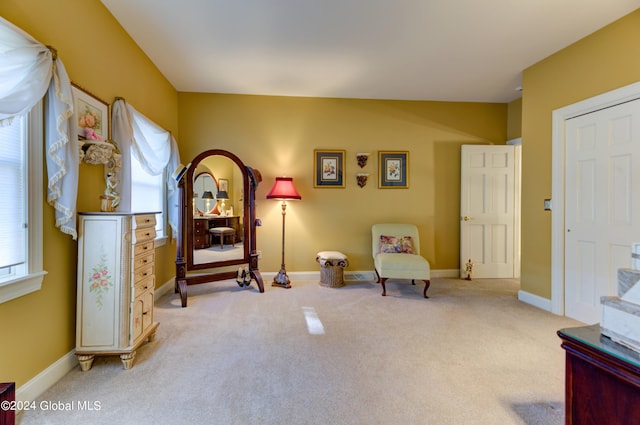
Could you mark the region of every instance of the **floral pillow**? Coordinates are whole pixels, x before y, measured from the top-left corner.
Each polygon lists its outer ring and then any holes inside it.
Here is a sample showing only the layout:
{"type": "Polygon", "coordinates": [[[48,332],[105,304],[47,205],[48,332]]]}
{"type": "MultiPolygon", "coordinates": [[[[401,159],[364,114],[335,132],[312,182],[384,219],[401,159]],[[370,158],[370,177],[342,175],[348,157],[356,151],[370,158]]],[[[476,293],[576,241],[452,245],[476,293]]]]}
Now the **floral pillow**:
{"type": "Polygon", "coordinates": [[[379,239],[379,244],[378,253],[404,253],[415,254],[414,249],[413,241],[411,236],[398,237],[394,236],[389,236],[381,235],[379,239]]]}

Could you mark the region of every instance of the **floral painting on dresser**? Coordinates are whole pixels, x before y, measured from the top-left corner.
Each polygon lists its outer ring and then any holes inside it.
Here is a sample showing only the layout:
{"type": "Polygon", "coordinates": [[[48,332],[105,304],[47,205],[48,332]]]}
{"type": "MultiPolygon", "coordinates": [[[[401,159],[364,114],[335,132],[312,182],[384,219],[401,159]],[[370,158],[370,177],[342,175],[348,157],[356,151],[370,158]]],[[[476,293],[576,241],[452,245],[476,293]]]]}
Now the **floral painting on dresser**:
{"type": "Polygon", "coordinates": [[[101,254],[99,263],[93,266],[88,278],[89,288],[90,292],[95,294],[95,302],[99,309],[102,309],[103,305],[103,295],[106,294],[113,285],[111,273],[107,264],[107,257],[103,247],[101,254]]]}

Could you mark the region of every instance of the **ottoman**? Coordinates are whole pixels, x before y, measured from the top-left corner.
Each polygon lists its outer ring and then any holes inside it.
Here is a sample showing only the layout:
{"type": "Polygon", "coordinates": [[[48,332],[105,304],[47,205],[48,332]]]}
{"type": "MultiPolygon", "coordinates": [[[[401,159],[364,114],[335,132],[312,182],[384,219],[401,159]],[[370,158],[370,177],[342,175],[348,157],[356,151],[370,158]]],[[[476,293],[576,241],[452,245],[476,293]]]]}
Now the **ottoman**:
{"type": "Polygon", "coordinates": [[[220,240],[220,249],[224,249],[224,237],[230,237],[233,245],[235,248],[235,229],[228,227],[215,227],[208,230],[212,238],[211,245],[213,245],[213,237],[217,236],[220,240]]]}
{"type": "Polygon", "coordinates": [[[348,264],[348,260],[346,255],[337,251],[322,251],[317,253],[316,261],[319,263],[321,272],[320,285],[335,288],[344,286],[343,270],[348,264]]]}

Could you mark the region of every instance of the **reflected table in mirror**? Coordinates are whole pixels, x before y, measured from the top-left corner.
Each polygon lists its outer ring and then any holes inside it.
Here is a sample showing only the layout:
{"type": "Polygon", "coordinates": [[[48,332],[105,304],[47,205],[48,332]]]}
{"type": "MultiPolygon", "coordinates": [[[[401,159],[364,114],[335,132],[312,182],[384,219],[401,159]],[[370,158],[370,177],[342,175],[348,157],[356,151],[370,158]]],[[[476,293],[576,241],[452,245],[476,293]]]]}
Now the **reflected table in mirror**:
{"type": "Polygon", "coordinates": [[[242,234],[239,216],[203,216],[201,217],[194,217],[194,232],[193,237],[194,249],[205,249],[210,247],[214,244],[209,230],[213,228],[230,228],[234,230],[232,243],[242,241],[242,234]]]}

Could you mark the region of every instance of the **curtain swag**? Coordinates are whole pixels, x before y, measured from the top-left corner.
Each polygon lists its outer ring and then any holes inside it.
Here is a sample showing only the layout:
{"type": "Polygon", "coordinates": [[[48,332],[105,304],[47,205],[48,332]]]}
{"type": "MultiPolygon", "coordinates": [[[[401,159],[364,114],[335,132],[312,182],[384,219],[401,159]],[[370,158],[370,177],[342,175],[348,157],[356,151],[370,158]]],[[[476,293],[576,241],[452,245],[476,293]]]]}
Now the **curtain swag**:
{"type": "Polygon", "coordinates": [[[130,156],[125,153],[129,152],[141,163],[142,167],[148,174],[156,176],[163,173],[167,185],[168,211],[168,219],[173,235],[177,233],[177,216],[178,212],[177,183],[170,175],[180,162],[179,154],[176,141],[172,134],[159,126],[142,114],[120,97],[116,97],[112,109],[112,137],[123,153],[120,180],[122,184],[120,209],[128,210],[131,206],[131,177],[130,156]]]}
{"type": "Polygon", "coordinates": [[[76,124],[73,116],[73,101],[70,82],[64,66],[53,47],[42,44],[27,33],[0,16],[0,126],[9,124],[14,117],[26,114],[46,95],[45,144],[48,179],[47,201],[55,210],[55,225],[63,232],[77,238],[76,222],[75,218],[78,181],[79,155],[76,140],[76,124]]]}

